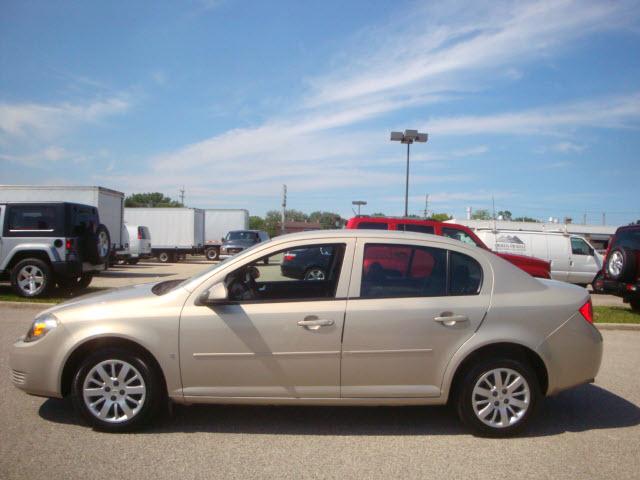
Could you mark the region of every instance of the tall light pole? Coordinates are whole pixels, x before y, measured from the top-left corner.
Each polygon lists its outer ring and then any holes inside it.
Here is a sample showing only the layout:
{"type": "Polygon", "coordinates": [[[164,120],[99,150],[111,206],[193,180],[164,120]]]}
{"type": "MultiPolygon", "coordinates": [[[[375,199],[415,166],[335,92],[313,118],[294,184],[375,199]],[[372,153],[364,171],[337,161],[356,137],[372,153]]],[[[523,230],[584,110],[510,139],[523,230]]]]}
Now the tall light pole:
{"type": "Polygon", "coordinates": [[[367,202],[365,201],[359,200],[355,200],[351,202],[353,205],[357,205],[358,209],[357,217],[358,216],[360,216],[361,208],[361,206],[367,205],[367,202]]]}
{"type": "Polygon", "coordinates": [[[405,205],[405,211],[404,216],[408,217],[408,200],[409,178],[409,166],[410,144],[415,143],[413,142],[424,143],[428,141],[428,133],[420,133],[416,130],[411,130],[407,129],[404,133],[400,132],[391,132],[390,137],[391,141],[399,141],[407,146],[406,173],[405,205]]]}

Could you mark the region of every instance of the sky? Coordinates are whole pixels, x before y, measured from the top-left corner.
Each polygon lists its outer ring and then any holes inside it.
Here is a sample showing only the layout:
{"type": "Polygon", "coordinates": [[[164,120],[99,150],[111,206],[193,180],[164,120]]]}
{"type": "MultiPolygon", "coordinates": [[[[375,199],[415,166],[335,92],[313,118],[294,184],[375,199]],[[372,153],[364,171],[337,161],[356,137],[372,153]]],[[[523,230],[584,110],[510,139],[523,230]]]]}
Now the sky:
{"type": "Polygon", "coordinates": [[[244,208],[257,215],[280,208],[282,184],[288,185],[287,207],[304,211],[329,210],[351,217],[353,200],[368,201],[362,212],[401,215],[404,210],[406,148],[388,139],[392,130],[416,129],[429,134],[429,142],[411,146],[409,213],[423,215],[427,193],[430,210],[464,218],[466,208],[503,210],[540,219],[572,217],[575,222],[601,223],[605,211],[607,224],[618,225],[640,219],[640,1],[392,1],[370,0],[276,1],[231,0],[111,2],[0,0],[0,184],[100,185],[127,193],[160,191],[176,199],[184,186],[187,206],[206,208],[244,208]]]}

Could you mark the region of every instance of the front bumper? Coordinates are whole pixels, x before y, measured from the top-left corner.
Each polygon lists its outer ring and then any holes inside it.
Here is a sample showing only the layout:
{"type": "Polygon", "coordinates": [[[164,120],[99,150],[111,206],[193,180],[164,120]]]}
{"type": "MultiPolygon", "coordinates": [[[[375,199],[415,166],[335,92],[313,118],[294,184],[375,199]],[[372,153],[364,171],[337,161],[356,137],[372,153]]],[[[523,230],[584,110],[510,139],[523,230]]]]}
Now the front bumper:
{"type": "Polygon", "coordinates": [[[566,389],[582,384],[591,382],[595,379],[601,364],[603,348],[603,338],[596,327],[584,320],[580,313],[576,313],[560,327],[550,334],[540,346],[538,350],[544,360],[547,367],[548,379],[548,389],[547,394],[552,395],[566,389]]]}

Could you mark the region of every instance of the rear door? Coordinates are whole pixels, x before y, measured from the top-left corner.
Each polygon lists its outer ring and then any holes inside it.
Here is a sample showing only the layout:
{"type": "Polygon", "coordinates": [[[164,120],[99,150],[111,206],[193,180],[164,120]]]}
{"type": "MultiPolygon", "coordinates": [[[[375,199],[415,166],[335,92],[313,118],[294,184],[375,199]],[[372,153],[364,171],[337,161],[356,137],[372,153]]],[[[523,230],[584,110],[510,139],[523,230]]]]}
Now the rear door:
{"type": "Polygon", "coordinates": [[[435,242],[403,242],[399,240],[387,240],[363,241],[359,239],[355,254],[343,336],[341,374],[341,397],[394,397],[398,398],[439,396],[445,367],[454,353],[478,328],[489,306],[492,287],[491,267],[485,259],[462,245],[458,248],[435,242]]]}
{"type": "Polygon", "coordinates": [[[556,234],[545,235],[547,241],[549,256],[549,260],[551,264],[551,277],[556,280],[568,281],[569,277],[570,261],[570,252],[568,238],[562,235],[556,234]]]}

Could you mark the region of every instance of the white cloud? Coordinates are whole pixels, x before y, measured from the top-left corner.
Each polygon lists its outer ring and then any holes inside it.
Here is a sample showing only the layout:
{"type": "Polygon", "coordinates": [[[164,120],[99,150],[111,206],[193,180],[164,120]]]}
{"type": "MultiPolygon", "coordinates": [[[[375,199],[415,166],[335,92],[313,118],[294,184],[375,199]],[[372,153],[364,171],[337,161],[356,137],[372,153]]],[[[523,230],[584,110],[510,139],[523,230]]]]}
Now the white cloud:
{"type": "Polygon", "coordinates": [[[87,161],[88,159],[85,155],[70,151],[60,146],[49,146],[34,153],[22,154],[0,154],[0,159],[14,163],[32,167],[42,167],[52,163],[58,163],[63,161],[68,163],[79,164],[87,161]]]}
{"type": "Polygon", "coordinates": [[[557,152],[564,153],[578,153],[584,151],[586,147],[585,145],[578,144],[568,141],[562,142],[556,144],[552,146],[552,149],[557,152]]]}

